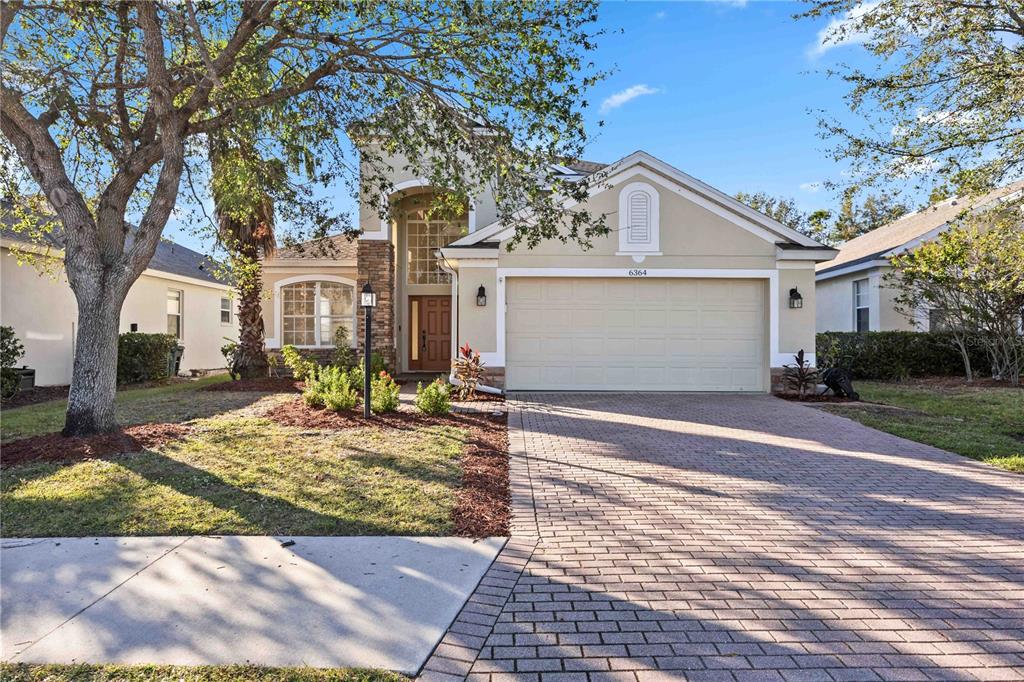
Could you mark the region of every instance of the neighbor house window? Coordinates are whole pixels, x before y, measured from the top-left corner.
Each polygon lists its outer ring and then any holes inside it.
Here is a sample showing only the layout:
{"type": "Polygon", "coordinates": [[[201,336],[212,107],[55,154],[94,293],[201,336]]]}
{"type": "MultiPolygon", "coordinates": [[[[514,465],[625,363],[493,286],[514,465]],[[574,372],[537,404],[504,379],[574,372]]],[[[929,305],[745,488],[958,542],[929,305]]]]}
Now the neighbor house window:
{"type": "Polygon", "coordinates": [[[853,282],[853,298],[855,331],[860,332],[865,332],[870,330],[868,289],[869,279],[861,279],[853,282]]]}
{"type": "Polygon", "coordinates": [[[167,333],[181,340],[182,336],[183,300],[183,292],[179,290],[169,289],[167,292],[167,333]]]}
{"type": "Polygon", "coordinates": [[[232,320],[232,315],[231,302],[230,298],[220,298],[220,316],[222,324],[230,324],[232,320]]]}
{"type": "Polygon", "coordinates": [[[331,346],[337,329],[344,327],[351,343],[354,339],[355,319],[354,288],[347,284],[325,281],[307,281],[284,286],[281,290],[282,322],[282,344],[301,346],[331,346]]]}
{"type": "Polygon", "coordinates": [[[951,328],[948,323],[948,319],[945,311],[940,308],[932,308],[928,310],[929,327],[928,331],[949,331],[951,328]]]}
{"type": "Polygon", "coordinates": [[[467,233],[466,219],[450,220],[436,219],[427,215],[426,209],[408,212],[406,222],[407,254],[407,284],[450,284],[450,275],[442,270],[435,252],[467,233]]]}

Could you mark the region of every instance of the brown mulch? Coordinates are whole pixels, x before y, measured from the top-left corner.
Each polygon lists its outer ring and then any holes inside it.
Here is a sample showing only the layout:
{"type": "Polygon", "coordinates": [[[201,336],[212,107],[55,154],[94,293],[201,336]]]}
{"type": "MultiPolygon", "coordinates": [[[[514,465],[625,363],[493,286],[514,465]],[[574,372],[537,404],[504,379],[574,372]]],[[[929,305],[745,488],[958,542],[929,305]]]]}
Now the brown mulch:
{"type": "Polygon", "coordinates": [[[87,437],[64,437],[59,432],[16,440],[3,445],[0,467],[5,468],[34,461],[74,461],[99,458],[115,454],[139,452],[160,446],[168,442],[185,438],[191,431],[191,426],[175,423],[153,423],[132,426],[110,433],[87,437]]]}
{"type": "Polygon", "coordinates": [[[68,396],[69,386],[65,385],[61,386],[43,386],[20,390],[14,397],[2,401],[2,408],[8,409],[26,406],[54,400],[66,399],[68,396]]]}
{"type": "Polygon", "coordinates": [[[460,400],[453,397],[453,402],[466,403],[487,402],[504,403],[505,399],[503,395],[493,394],[481,392],[477,392],[473,398],[468,400],[460,400]]]}
{"type": "Polygon", "coordinates": [[[510,508],[507,415],[453,414],[441,417],[432,417],[416,412],[397,412],[373,416],[367,421],[360,411],[354,410],[341,413],[307,406],[300,397],[275,406],[262,416],[286,426],[311,429],[341,429],[372,426],[385,428],[406,429],[435,425],[454,426],[468,430],[468,439],[462,458],[463,477],[454,514],[454,535],[471,537],[508,536],[510,527],[510,508]]]}
{"type": "Polygon", "coordinates": [[[249,392],[294,393],[301,393],[304,387],[304,383],[289,377],[264,377],[266,378],[242,379],[235,381],[217,383],[206,386],[200,389],[206,391],[249,392]]]}

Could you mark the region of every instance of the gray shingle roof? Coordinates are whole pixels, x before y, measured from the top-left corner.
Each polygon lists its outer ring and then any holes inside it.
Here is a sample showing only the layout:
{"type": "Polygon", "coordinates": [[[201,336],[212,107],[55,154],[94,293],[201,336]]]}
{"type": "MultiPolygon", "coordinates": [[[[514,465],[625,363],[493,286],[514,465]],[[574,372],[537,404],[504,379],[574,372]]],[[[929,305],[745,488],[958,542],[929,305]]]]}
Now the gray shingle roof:
{"type": "MultiPolygon", "coordinates": [[[[148,266],[151,270],[189,277],[217,284],[230,284],[225,279],[216,277],[220,265],[208,256],[176,243],[161,239],[148,266]]],[[[13,218],[5,213],[0,224],[0,234],[6,239],[27,244],[35,243],[29,236],[12,230],[13,218]]],[[[62,230],[57,224],[52,230],[42,233],[41,242],[53,248],[63,249],[62,230]]]]}
{"type": "Polygon", "coordinates": [[[265,261],[269,263],[277,261],[322,259],[345,260],[355,260],[357,256],[357,242],[346,234],[338,234],[304,242],[291,247],[277,249],[273,256],[265,261]]]}

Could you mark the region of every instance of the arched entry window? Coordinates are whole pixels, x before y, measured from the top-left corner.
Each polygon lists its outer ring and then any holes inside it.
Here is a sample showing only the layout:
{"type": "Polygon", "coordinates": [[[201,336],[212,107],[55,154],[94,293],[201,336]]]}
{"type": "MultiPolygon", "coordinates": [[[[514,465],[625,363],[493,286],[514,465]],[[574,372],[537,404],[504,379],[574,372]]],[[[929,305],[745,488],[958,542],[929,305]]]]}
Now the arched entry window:
{"type": "Polygon", "coordinates": [[[339,282],[325,281],[304,281],[282,286],[280,291],[282,335],[281,344],[309,347],[333,346],[334,334],[339,327],[344,327],[347,331],[350,344],[355,342],[355,294],[353,286],[339,282]]]}

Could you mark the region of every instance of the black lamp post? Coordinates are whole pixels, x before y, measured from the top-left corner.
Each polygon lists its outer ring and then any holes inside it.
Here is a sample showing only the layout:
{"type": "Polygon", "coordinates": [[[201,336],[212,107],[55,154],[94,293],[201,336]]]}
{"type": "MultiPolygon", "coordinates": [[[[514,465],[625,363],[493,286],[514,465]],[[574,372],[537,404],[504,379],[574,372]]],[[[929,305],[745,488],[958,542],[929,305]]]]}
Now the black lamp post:
{"type": "Polygon", "coordinates": [[[364,418],[370,418],[371,412],[371,349],[372,335],[371,331],[373,310],[376,306],[376,295],[368,281],[361,290],[361,304],[364,310],[365,319],[364,324],[364,386],[363,394],[364,406],[363,410],[364,418]]]}

